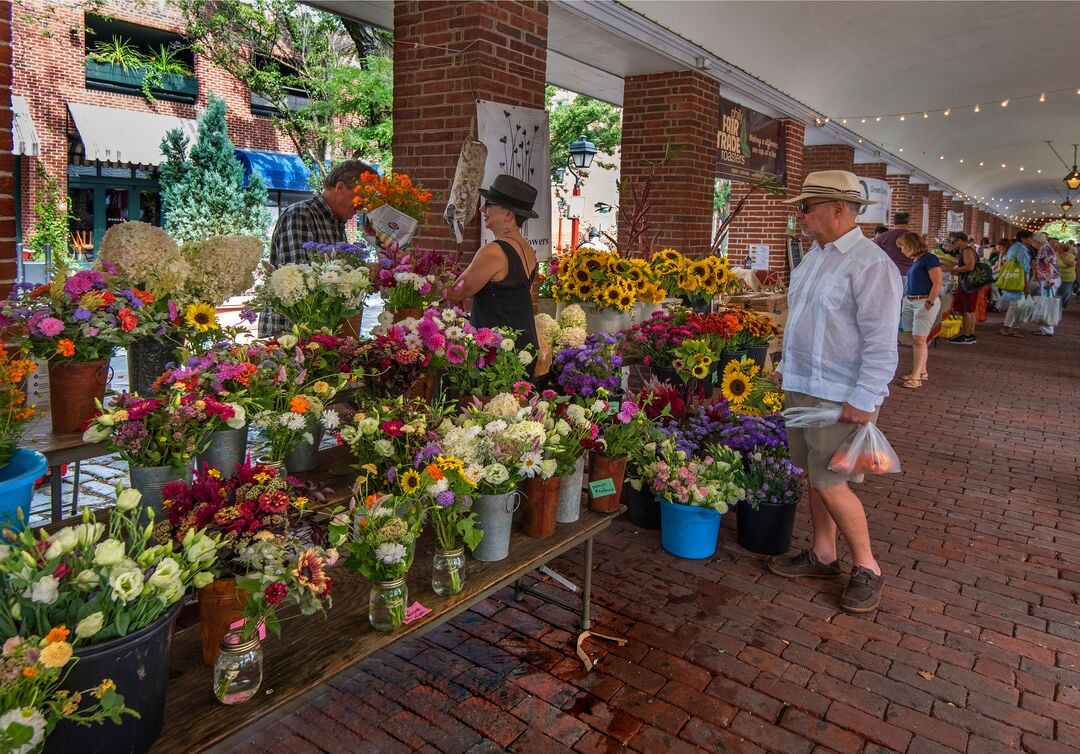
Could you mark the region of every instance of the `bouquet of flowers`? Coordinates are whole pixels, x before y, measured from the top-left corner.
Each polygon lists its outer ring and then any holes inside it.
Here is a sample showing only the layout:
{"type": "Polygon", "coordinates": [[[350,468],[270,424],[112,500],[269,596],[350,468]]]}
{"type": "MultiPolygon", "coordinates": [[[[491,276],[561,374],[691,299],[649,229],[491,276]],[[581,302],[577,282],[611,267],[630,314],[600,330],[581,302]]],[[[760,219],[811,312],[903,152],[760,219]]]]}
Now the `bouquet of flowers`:
{"type": "MultiPolygon", "coordinates": [[[[494,396],[482,409],[472,409],[453,420],[445,419],[438,429],[438,445],[446,455],[460,459],[464,466],[465,478],[477,483],[477,494],[488,495],[502,494],[513,491],[521,480],[544,474],[544,450],[547,434],[543,424],[530,418],[522,418],[520,400],[510,392],[494,396]]],[[[555,461],[548,458],[546,475],[550,477],[554,473],[555,461]]]]}
{"type": "MultiPolygon", "coordinates": [[[[385,475],[385,483],[390,486],[400,479],[404,485],[403,470],[422,468],[425,450],[435,436],[435,431],[443,418],[441,413],[428,404],[418,401],[410,401],[400,396],[395,399],[362,402],[350,423],[343,425],[340,430],[341,439],[348,445],[356,457],[373,466],[379,475],[385,475]]],[[[411,494],[416,489],[406,489],[411,494]]]]}
{"type": "Polygon", "coordinates": [[[348,552],[349,556],[345,563],[346,567],[360,573],[371,582],[390,582],[404,577],[412,564],[412,546],[418,532],[404,519],[395,512],[390,495],[367,495],[361,504],[344,510],[336,509],[328,527],[330,544],[348,552]]]}
{"type": "Polygon", "coordinates": [[[629,311],[637,299],[638,284],[631,281],[629,269],[639,269],[637,264],[632,265],[616,252],[608,252],[579,247],[568,254],[553,258],[551,264],[552,290],[556,301],[587,303],[602,309],[612,309],[622,312],[629,311]]]}
{"type": "Polygon", "coordinates": [[[744,358],[740,360],[733,360],[725,366],[722,374],[721,389],[723,397],[727,400],[732,411],[736,413],[755,415],[757,416],[779,412],[783,409],[783,395],[775,390],[773,383],[762,374],[760,368],[750,359],[744,358]]]}
{"type": "Polygon", "coordinates": [[[303,616],[323,612],[333,604],[330,594],[332,580],[325,571],[338,561],[337,551],[302,545],[296,539],[255,538],[237,550],[236,559],[238,570],[236,586],[250,594],[245,611],[245,622],[241,632],[242,641],[252,638],[260,624],[264,624],[274,636],[280,636],[280,622],[277,611],[285,605],[295,605],[303,616]]]}
{"type": "Polygon", "coordinates": [[[771,317],[767,314],[744,308],[737,308],[732,310],[733,314],[739,317],[741,324],[736,343],[741,346],[750,345],[766,345],[779,333],[779,329],[774,323],[771,317]]]}
{"type": "Polygon", "coordinates": [[[756,510],[761,503],[781,505],[797,503],[802,493],[803,471],[794,465],[785,455],[766,451],[756,451],[744,456],[744,485],[747,491],[746,500],[756,510]]]}
{"type": "Polygon", "coordinates": [[[585,405],[584,401],[558,395],[552,390],[535,393],[531,384],[522,382],[514,388],[514,394],[518,396],[522,406],[519,416],[541,423],[547,431],[540,477],[545,478],[567,474],[573,471],[577,461],[585,452],[587,444],[596,441],[599,435],[599,426],[594,422],[591,409],[585,405]]]}
{"type": "MultiPolygon", "coordinates": [[[[133,633],[158,619],[185,594],[189,586],[202,587],[212,581],[219,542],[199,531],[189,530],[179,543],[153,544],[151,528],[140,525],[140,493],[135,490],[118,490],[115,507],[110,510],[107,524],[96,522],[89,508],[84,509],[82,524],[65,527],[53,533],[22,531],[15,540],[0,547],[0,636],[48,636],[53,629],[73,624],[76,643],[93,644],[133,633]]],[[[120,689],[130,694],[138,690],[120,689]]]]}
{"type": "Polygon", "coordinates": [[[250,400],[247,390],[257,370],[257,366],[248,359],[248,350],[241,346],[231,346],[215,349],[203,354],[191,356],[181,365],[165,371],[154,384],[155,391],[166,389],[181,390],[186,393],[211,395],[220,400],[246,409],[250,400]]]}
{"type": "Polygon", "coordinates": [[[26,401],[26,394],[22,386],[25,379],[36,370],[37,366],[33,360],[24,357],[25,352],[18,358],[12,358],[5,349],[0,348],[0,469],[6,466],[18,449],[23,425],[37,414],[36,408],[25,405],[26,401]]]}
{"type": "Polygon", "coordinates": [[[738,290],[741,285],[736,275],[731,271],[726,258],[713,255],[697,258],[687,258],[675,249],[667,248],[653,254],[650,261],[652,272],[659,280],[660,287],[667,291],[668,296],[682,296],[689,300],[712,300],[715,296],[738,290]]]}
{"type": "Polygon", "coordinates": [[[73,645],[68,640],[71,632],[64,624],[51,629],[44,637],[15,635],[5,639],[0,660],[0,750],[7,752],[28,752],[37,750],[59,722],[65,720],[82,725],[99,724],[107,720],[120,725],[123,715],[136,713],[124,705],[124,697],[117,692],[114,681],[104,677],[96,687],[70,692],[59,688],[73,664],[73,645]]]}
{"type": "Polygon", "coordinates": [[[389,309],[422,309],[441,299],[446,291],[456,280],[459,270],[448,256],[433,250],[420,252],[403,250],[393,247],[380,249],[378,256],[379,268],[375,274],[375,287],[379,290],[389,309]]]}
{"type": "Polygon", "coordinates": [[[527,375],[526,367],[535,357],[527,350],[518,350],[513,339],[514,332],[500,328],[477,328],[465,321],[463,315],[443,313],[441,317],[429,315],[429,309],[420,321],[408,319],[389,328],[388,333],[393,333],[396,327],[415,328],[420,344],[433,350],[432,363],[439,369],[446,385],[456,390],[462,395],[492,395],[510,390],[514,384],[525,379],[527,375]]]}
{"type": "Polygon", "coordinates": [[[336,330],[343,320],[353,317],[362,310],[371,286],[368,270],[362,266],[353,266],[344,257],[326,256],[304,264],[287,264],[270,271],[257,288],[255,294],[255,307],[269,309],[284,316],[294,324],[316,329],[336,330]]]}
{"type": "Polygon", "coordinates": [[[349,386],[358,392],[361,401],[378,398],[387,399],[408,394],[418,382],[431,360],[432,354],[416,342],[407,328],[400,327],[388,332],[384,330],[370,339],[358,343],[356,352],[347,359],[342,359],[342,370],[347,363],[352,369],[349,386]]]}
{"type": "Polygon", "coordinates": [[[606,391],[600,391],[592,407],[592,411],[599,427],[599,437],[588,445],[587,448],[609,458],[616,458],[628,456],[632,449],[640,442],[640,437],[649,436],[653,423],[634,401],[628,400],[615,404],[608,401],[606,391]]]}
{"type": "Polygon", "coordinates": [[[705,338],[689,338],[684,340],[674,349],[672,365],[679,377],[686,381],[692,378],[701,380],[707,378],[711,374],[713,362],[719,358],[720,354],[711,347],[705,338]]]}
{"type": "Polygon", "coordinates": [[[380,176],[369,172],[361,175],[354,192],[353,204],[360,211],[368,212],[387,204],[422,223],[426,220],[428,204],[434,195],[416,183],[415,185],[406,173],[390,173],[380,176]]]}
{"type": "Polygon", "coordinates": [[[603,391],[610,395],[618,391],[621,385],[621,368],[623,364],[623,357],[619,352],[617,338],[599,331],[587,337],[583,345],[579,347],[566,347],[554,357],[551,370],[557,385],[568,395],[576,395],[588,398],[596,395],[603,391]]]}
{"type": "Polygon", "coordinates": [[[644,469],[643,474],[657,496],[669,501],[693,506],[708,507],[720,513],[726,512],[730,504],[744,498],[745,490],[739,485],[742,481],[742,464],[738,453],[722,446],[711,447],[702,457],[693,458],[680,451],[665,454],[644,469]]]}
{"type": "Polygon", "coordinates": [[[27,284],[16,284],[6,300],[0,303],[0,327],[19,326],[31,353],[42,360],[91,361],[111,358],[117,346],[125,345],[145,333],[136,312],[149,296],[146,292],[119,288],[111,273],[96,269],[83,270],[70,275],[61,264],[56,270],[52,282],[35,287],[27,284]]]}
{"type": "Polygon", "coordinates": [[[691,315],[689,320],[694,328],[700,333],[698,337],[706,341],[718,357],[726,351],[734,350],[741,345],[742,319],[731,311],[716,313],[696,313],[691,315]]]}
{"type": "Polygon", "coordinates": [[[205,448],[210,434],[220,421],[236,430],[246,425],[245,410],[238,404],[224,403],[212,397],[174,390],[165,398],[144,398],[124,392],[112,399],[109,411],[92,418],[82,437],[87,443],[108,440],[109,450],[117,453],[131,465],[145,467],[170,466],[179,472],[183,470],[191,459],[205,448]]]}
{"type": "Polygon", "coordinates": [[[671,367],[678,358],[675,351],[687,340],[700,340],[702,329],[690,310],[683,307],[673,306],[669,312],[654,312],[649,319],[637,324],[623,332],[620,347],[623,357],[629,360],[639,360],[647,366],[671,367]]]}
{"type": "Polygon", "coordinates": [[[587,335],[585,313],[578,304],[572,304],[564,308],[559,314],[557,318],[553,318],[546,314],[540,313],[534,318],[538,337],[542,345],[546,345],[554,356],[566,347],[580,347],[584,345],[587,335]]]}

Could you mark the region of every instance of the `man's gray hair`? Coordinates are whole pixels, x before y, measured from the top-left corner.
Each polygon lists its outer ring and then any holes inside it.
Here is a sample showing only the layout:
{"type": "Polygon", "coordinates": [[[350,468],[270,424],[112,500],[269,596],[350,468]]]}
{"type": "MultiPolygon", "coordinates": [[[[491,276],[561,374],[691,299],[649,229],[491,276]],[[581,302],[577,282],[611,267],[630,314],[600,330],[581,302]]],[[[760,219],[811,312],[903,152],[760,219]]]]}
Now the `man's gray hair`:
{"type": "Polygon", "coordinates": [[[846,202],[846,201],[842,203],[857,217],[862,208],[862,205],[856,202],[846,202]]]}
{"type": "Polygon", "coordinates": [[[332,189],[339,183],[345,183],[348,187],[352,188],[358,185],[361,175],[368,173],[377,173],[374,167],[363,161],[354,159],[341,162],[332,168],[325,178],[323,184],[325,189],[332,189]]]}

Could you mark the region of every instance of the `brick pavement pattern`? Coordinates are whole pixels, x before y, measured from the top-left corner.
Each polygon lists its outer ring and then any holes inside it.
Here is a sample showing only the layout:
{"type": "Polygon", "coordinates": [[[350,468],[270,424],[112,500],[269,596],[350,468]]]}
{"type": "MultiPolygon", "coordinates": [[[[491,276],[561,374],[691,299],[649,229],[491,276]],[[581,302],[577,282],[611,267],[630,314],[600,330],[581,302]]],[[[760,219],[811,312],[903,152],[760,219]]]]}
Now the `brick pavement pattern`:
{"type": "MultiPolygon", "coordinates": [[[[845,616],[837,606],[843,582],[783,580],[764,571],[762,559],[735,544],[734,515],[725,516],[720,549],[709,561],[678,560],[661,550],[658,535],[619,522],[597,542],[594,598],[599,628],[630,639],[624,648],[588,643],[598,667],[586,675],[573,653],[574,615],[530,597],[517,604],[506,590],[423,637],[379,653],[217,748],[239,754],[274,750],[298,752],[616,752],[939,752],[1059,754],[1080,750],[1080,511],[1076,462],[1080,457],[1074,396],[1080,384],[1080,339],[1070,311],[1056,338],[1005,339],[995,334],[1000,314],[978,329],[978,346],[943,346],[930,350],[930,382],[917,392],[895,388],[880,421],[904,462],[904,473],[870,480],[860,488],[887,583],[880,611],[864,616],[845,616]]],[[[795,547],[807,546],[810,519],[803,503],[797,523],[795,547]]],[[[582,555],[574,552],[553,564],[572,574],[582,555]]],[[[904,349],[900,369],[910,365],[909,349],[904,349]]]]}

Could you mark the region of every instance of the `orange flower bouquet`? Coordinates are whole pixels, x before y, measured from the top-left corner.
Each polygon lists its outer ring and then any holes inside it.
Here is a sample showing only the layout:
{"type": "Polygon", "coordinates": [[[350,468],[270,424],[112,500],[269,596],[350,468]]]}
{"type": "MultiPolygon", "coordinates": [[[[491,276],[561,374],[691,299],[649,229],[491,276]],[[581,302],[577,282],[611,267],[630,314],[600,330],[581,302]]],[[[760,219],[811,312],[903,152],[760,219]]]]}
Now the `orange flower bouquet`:
{"type": "Polygon", "coordinates": [[[18,354],[19,358],[12,358],[4,349],[0,347],[0,468],[5,467],[18,449],[23,425],[37,414],[35,408],[26,406],[26,395],[22,386],[23,380],[36,370],[36,364],[22,352],[18,354]]]}
{"type": "Polygon", "coordinates": [[[428,205],[434,194],[418,184],[414,184],[406,173],[388,173],[382,177],[371,173],[366,173],[361,176],[358,184],[354,190],[354,205],[358,210],[369,212],[383,205],[388,205],[422,223],[426,221],[428,205]]]}

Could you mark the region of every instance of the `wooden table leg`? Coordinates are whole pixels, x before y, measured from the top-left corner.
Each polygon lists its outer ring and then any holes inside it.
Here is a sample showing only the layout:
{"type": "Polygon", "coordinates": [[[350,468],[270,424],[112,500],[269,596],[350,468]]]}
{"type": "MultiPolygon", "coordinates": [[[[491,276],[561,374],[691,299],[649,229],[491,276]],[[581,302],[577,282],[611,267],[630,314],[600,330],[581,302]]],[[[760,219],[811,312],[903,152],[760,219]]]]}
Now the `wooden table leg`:
{"type": "Polygon", "coordinates": [[[76,461],[74,465],[73,476],[73,485],[72,500],[71,515],[74,516],[78,514],[78,502],[80,482],[80,471],[81,461],[76,461]]]}
{"type": "Polygon", "coordinates": [[[51,502],[51,523],[55,523],[61,520],[63,516],[62,505],[62,490],[61,467],[60,465],[49,467],[50,480],[51,502]]]}
{"type": "Polygon", "coordinates": [[[582,591],[581,622],[581,629],[588,630],[591,625],[590,613],[591,603],[591,590],[593,559],[593,537],[589,537],[585,542],[585,550],[584,581],[582,591]]]}

